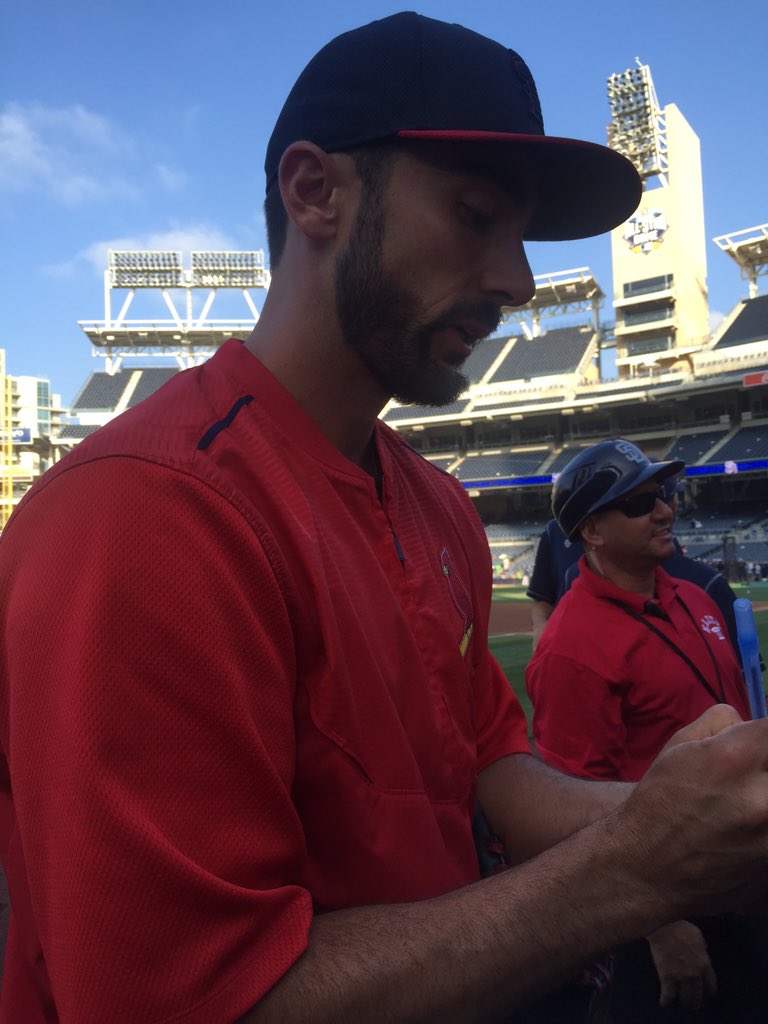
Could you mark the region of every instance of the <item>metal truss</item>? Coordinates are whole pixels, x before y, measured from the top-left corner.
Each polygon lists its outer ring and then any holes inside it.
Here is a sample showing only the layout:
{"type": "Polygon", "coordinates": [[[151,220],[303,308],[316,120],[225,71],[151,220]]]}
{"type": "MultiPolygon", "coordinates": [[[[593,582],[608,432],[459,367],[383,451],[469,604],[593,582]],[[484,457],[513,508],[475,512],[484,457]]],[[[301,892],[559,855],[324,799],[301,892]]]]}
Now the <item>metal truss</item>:
{"type": "Polygon", "coordinates": [[[269,271],[265,268],[263,251],[192,251],[190,267],[185,269],[180,251],[109,251],[104,279],[104,320],[77,322],[93,344],[94,354],[105,358],[107,373],[116,373],[125,357],[172,357],[182,369],[206,360],[220,343],[234,334],[249,333],[260,317],[252,292],[256,289],[267,291],[270,281],[269,271]],[[138,291],[159,293],[170,315],[168,319],[143,317],[127,319],[138,291]],[[242,317],[212,318],[210,313],[220,290],[240,290],[245,304],[242,317]],[[116,317],[112,311],[112,299],[116,290],[126,293],[116,317]],[[172,293],[182,291],[182,302],[172,293]]]}
{"type": "Polygon", "coordinates": [[[504,308],[502,323],[518,323],[528,340],[540,336],[542,318],[588,312],[592,313],[595,333],[599,331],[599,310],[604,294],[588,267],[584,267],[552,273],[536,275],[534,279],[536,286],[535,294],[526,305],[518,308],[504,308]]]}
{"type": "Polygon", "coordinates": [[[755,298],[758,294],[758,278],[768,275],[768,223],[713,238],[715,244],[735,261],[739,267],[741,278],[749,281],[749,298],[755,298]]]}

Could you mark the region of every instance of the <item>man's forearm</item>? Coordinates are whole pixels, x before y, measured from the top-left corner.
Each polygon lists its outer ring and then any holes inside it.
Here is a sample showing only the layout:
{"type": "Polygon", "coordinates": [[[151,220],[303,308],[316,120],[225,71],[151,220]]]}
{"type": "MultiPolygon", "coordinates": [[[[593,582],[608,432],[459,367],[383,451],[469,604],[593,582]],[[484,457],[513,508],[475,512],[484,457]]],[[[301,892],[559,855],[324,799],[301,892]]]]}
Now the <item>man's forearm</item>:
{"type": "Polygon", "coordinates": [[[633,784],[617,782],[593,782],[567,776],[529,755],[520,754],[503,758],[487,768],[478,778],[478,795],[484,811],[493,829],[503,840],[514,863],[527,859],[554,845],[583,827],[607,815],[625,800],[633,788],[633,784]]]}
{"type": "MultiPolygon", "coordinates": [[[[310,932],[308,949],[269,994],[243,1019],[243,1024],[413,1024],[437,1020],[444,1024],[479,1024],[504,1015],[569,976],[600,953],[691,915],[753,907],[768,894],[768,772],[766,768],[768,720],[741,723],[735,710],[719,704],[678,735],[629,795],[607,818],[586,827],[539,856],[505,872],[443,896],[418,903],[345,910],[318,917],[310,932]]],[[[529,806],[541,799],[541,792],[532,793],[529,806]]]]}
{"type": "Polygon", "coordinates": [[[342,1024],[347,1021],[370,1024],[405,1024],[437,1020],[444,1024],[492,1021],[564,980],[605,950],[650,931],[665,921],[665,911],[657,895],[631,875],[627,859],[609,826],[602,821],[527,864],[449,894],[420,903],[346,910],[317,917],[310,935],[308,950],[266,998],[243,1019],[242,1024],[342,1024]]]}
{"type": "Polygon", "coordinates": [[[533,599],[531,607],[532,642],[534,652],[546,624],[554,609],[553,605],[547,602],[533,599]]]}

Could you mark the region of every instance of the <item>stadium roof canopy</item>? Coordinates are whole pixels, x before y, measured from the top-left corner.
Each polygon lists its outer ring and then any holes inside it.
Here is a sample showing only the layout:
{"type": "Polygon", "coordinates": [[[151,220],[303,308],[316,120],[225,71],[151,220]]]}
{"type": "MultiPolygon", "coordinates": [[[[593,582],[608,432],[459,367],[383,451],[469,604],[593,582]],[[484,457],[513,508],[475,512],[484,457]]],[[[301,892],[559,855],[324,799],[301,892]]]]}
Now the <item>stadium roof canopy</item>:
{"type": "Polygon", "coordinates": [[[110,251],[104,281],[104,319],[95,321],[79,321],[79,325],[92,343],[96,354],[106,357],[108,374],[118,370],[124,357],[174,357],[181,368],[204,360],[228,337],[250,333],[259,318],[259,312],[251,292],[255,289],[267,290],[270,278],[262,250],[228,252],[192,251],[190,268],[184,267],[182,253],[178,251],[110,251]],[[153,291],[161,297],[170,315],[168,319],[144,317],[137,319],[127,318],[137,291],[153,291]],[[222,290],[239,290],[246,304],[242,316],[213,319],[210,314],[217,293],[222,290]],[[117,316],[112,313],[112,297],[117,290],[125,295],[117,316]],[[199,296],[197,312],[193,310],[193,293],[199,296]],[[179,309],[179,291],[183,300],[179,309]]]}
{"type": "Polygon", "coordinates": [[[583,267],[552,273],[536,275],[534,279],[536,290],[530,301],[525,306],[503,309],[503,323],[515,322],[519,323],[525,335],[529,339],[540,335],[542,314],[553,316],[589,311],[593,314],[594,329],[598,331],[599,305],[605,295],[588,267],[583,267]]]}
{"type": "Polygon", "coordinates": [[[738,264],[741,278],[749,280],[749,298],[755,298],[758,293],[757,278],[768,274],[768,223],[726,234],[714,238],[715,244],[738,264]]]}

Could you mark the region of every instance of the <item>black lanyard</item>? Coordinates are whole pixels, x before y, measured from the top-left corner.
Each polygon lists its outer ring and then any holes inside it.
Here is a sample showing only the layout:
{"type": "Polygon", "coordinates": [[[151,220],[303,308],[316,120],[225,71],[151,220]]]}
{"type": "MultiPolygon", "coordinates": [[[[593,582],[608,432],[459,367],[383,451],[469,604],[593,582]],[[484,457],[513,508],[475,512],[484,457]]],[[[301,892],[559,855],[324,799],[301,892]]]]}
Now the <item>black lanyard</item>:
{"type": "Polygon", "coordinates": [[[701,633],[694,617],[682,599],[676,594],[675,599],[681,606],[687,615],[701,639],[708,653],[714,667],[719,693],[715,691],[700,670],[677,644],[631,607],[617,599],[607,598],[614,604],[657,636],[690,668],[698,681],[716,703],[726,703],[725,695],[719,668],[714,655],[708,643],[701,633]]]}

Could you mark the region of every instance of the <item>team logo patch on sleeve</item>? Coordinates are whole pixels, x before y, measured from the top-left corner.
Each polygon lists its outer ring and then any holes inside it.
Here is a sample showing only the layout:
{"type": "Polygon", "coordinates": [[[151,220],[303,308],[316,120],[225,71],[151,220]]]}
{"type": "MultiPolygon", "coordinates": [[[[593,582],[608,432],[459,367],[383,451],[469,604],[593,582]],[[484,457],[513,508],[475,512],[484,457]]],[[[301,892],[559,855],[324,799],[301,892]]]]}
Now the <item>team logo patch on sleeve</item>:
{"type": "Polygon", "coordinates": [[[721,641],[725,640],[725,637],[722,625],[720,623],[714,616],[707,615],[702,618],[700,625],[703,632],[714,635],[721,641]]]}
{"type": "Polygon", "coordinates": [[[450,555],[446,547],[440,551],[440,561],[443,574],[447,582],[453,603],[462,619],[463,624],[459,646],[462,657],[466,654],[473,632],[473,611],[471,599],[459,575],[455,572],[450,555]]]}

